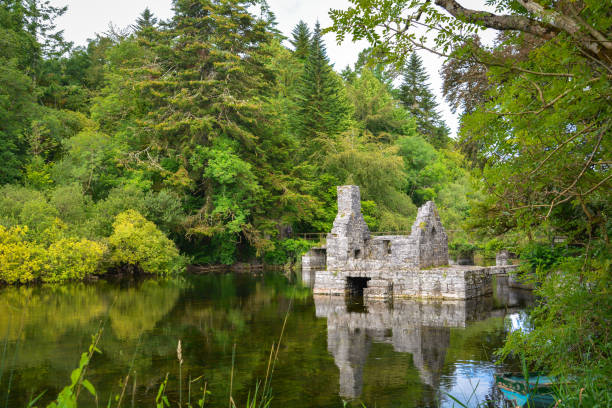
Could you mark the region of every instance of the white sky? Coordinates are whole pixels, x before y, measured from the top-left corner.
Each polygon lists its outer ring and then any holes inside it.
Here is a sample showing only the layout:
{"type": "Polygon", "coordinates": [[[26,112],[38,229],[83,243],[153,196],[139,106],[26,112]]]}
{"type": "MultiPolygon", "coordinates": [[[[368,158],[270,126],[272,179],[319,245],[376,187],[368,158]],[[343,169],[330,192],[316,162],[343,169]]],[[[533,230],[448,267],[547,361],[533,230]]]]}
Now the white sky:
{"type": "MultiPolygon", "coordinates": [[[[64,30],[65,39],[79,45],[85,45],[88,38],[94,38],[95,34],[107,31],[111,22],[118,27],[123,28],[133,24],[140,13],[147,7],[160,19],[169,19],[172,15],[170,0],[50,0],[54,6],[68,6],[68,10],[64,16],[57,20],[58,28],[64,30]]],[[[289,37],[293,28],[301,18],[312,28],[318,18],[323,28],[332,24],[328,14],[329,8],[346,9],[349,5],[349,0],[268,0],[271,9],[276,15],[280,31],[289,37]]],[[[436,96],[444,119],[455,136],[457,128],[457,117],[451,113],[441,94],[441,81],[438,71],[443,62],[441,58],[426,52],[420,53],[430,78],[430,85],[436,96]]],[[[349,41],[337,46],[333,32],[325,36],[328,53],[336,70],[340,71],[348,64],[353,65],[359,52],[368,46],[367,42],[354,43],[349,41]]],[[[463,0],[462,4],[467,7],[482,7],[483,0],[463,0]]]]}

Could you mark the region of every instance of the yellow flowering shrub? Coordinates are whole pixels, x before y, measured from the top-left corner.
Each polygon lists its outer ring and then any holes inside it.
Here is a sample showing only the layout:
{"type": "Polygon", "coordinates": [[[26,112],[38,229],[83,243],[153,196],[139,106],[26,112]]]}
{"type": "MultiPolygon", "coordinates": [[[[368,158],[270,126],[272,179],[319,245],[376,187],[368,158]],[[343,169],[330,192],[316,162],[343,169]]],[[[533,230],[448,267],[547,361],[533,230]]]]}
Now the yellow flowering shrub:
{"type": "Polygon", "coordinates": [[[28,226],[18,226],[8,229],[0,225],[0,280],[10,284],[15,283],[26,283],[38,279],[47,282],[59,282],[74,279],[81,279],[95,272],[99,266],[104,253],[104,246],[96,242],[84,239],[65,238],[55,235],[57,239],[48,246],[33,242],[27,240],[28,226]]]}
{"type": "Polygon", "coordinates": [[[0,280],[9,283],[24,283],[32,281],[39,276],[44,266],[44,248],[25,240],[25,236],[29,228],[19,226],[8,229],[0,225],[0,280]]]}
{"type": "Polygon", "coordinates": [[[81,279],[96,272],[102,259],[104,252],[104,247],[99,243],[85,239],[62,238],[50,245],[46,251],[47,264],[41,278],[44,282],[59,282],[72,279],[81,279]]]}
{"type": "Polygon", "coordinates": [[[128,210],[117,215],[113,224],[113,232],[109,238],[110,261],[113,266],[130,265],[139,266],[145,273],[167,274],[175,271],[182,266],[182,258],[174,243],[159,230],[156,225],[145,218],[138,212],[134,210],[128,210]]]}

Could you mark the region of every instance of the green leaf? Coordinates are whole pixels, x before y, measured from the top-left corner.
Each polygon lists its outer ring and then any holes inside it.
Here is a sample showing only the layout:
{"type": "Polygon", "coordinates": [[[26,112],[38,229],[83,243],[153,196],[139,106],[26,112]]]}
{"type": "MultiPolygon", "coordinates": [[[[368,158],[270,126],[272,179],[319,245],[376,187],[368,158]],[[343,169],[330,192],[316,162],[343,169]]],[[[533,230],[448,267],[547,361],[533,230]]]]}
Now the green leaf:
{"type": "Polygon", "coordinates": [[[91,395],[95,397],[96,395],[96,391],[93,385],[89,380],[85,379],[82,382],[83,387],[84,387],[89,391],[91,395]]]}

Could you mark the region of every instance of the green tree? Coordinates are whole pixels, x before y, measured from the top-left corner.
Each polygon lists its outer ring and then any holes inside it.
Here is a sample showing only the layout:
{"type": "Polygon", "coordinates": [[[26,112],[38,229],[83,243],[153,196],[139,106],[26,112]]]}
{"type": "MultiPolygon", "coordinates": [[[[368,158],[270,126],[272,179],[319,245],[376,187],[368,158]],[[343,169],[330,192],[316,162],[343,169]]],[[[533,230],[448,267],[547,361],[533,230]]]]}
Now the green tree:
{"type": "Polygon", "coordinates": [[[402,72],[402,83],[398,92],[398,98],[406,109],[416,118],[417,124],[417,131],[421,134],[431,143],[435,146],[440,147],[446,146],[449,140],[449,130],[441,118],[439,112],[437,111],[438,107],[435,97],[429,88],[429,78],[422,63],[422,59],[415,53],[412,53],[402,72]]]}
{"type": "MultiPolygon", "coordinates": [[[[15,181],[21,178],[21,173],[28,163],[28,152],[37,156],[45,150],[48,160],[57,153],[58,141],[66,135],[61,132],[61,124],[53,119],[54,115],[61,116],[59,112],[41,108],[38,102],[47,103],[48,86],[40,86],[50,76],[49,71],[52,66],[57,75],[57,64],[51,62],[61,57],[72,45],[63,41],[62,32],[55,29],[54,20],[66,11],[65,7],[52,7],[48,1],[32,1],[13,0],[0,3],[0,156],[3,164],[0,168],[0,184],[15,181]]],[[[64,99],[73,98],[73,93],[78,95],[72,105],[83,105],[79,87],[68,91],[62,88],[64,99]]]]}
{"type": "Polygon", "coordinates": [[[21,72],[17,65],[15,60],[7,61],[0,57],[0,159],[3,163],[0,167],[0,184],[16,181],[21,178],[21,173],[28,147],[26,135],[29,129],[30,122],[37,108],[33,82],[29,77],[21,72]]]}
{"type": "Polygon", "coordinates": [[[136,32],[141,32],[149,28],[155,27],[158,22],[158,20],[150,10],[147,6],[137,19],[133,27],[136,32]]]}
{"type": "Polygon", "coordinates": [[[409,196],[405,193],[406,181],[402,157],[398,155],[398,150],[397,146],[369,141],[354,131],[347,131],[337,142],[323,164],[326,171],[333,175],[337,184],[355,184],[360,185],[364,200],[374,201],[376,208],[373,214],[379,227],[386,231],[403,230],[410,224],[412,216],[416,215],[416,208],[409,196]]]}
{"type": "Polygon", "coordinates": [[[394,87],[393,82],[400,76],[401,72],[397,68],[397,67],[391,64],[385,64],[381,62],[380,58],[377,58],[372,48],[368,47],[360,52],[354,65],[355,72],[359,72],[365,68],[370,69],[378,80],[387,86],[387,87],[391,92],[394,87]]]}
{"type": "Polygon", "coordinates": [[[152,222],[148,221],[136,211],[130,210],[117,215],[113,224],[113,232],[108,240],[110,253],[109,260],[114,267],[136,266],[146,273],[167,274],[178,271],[183,266],[183,262],[174,243],[167,238],[152,222]]]}
{"type": "Polygon", "coordinates": [[[400,135],[413,135],[416,130],[416,124],[414,118],[404,109],[398,105],[385,83],[380,80],[376,74],[370,69],[363,67],[358,71],[358,75],[346,86],[349,99],[353,106],[353,117],[360,127],[370,133],[380,141],[392,142],[400,135]]]}
{"type": "Polygon", "coordinates": [[[306,61],[310,52],[311,36],[310,30],[308,26],[304,21],[300,20],[294,28],[292,32],[292,38],[290,41],[294,48],[294,56],[301,61],[304,62],[306,61]]]}
{"type": "Polygon", "coordinates": [[[190,216],[184,225],[187,238],[181,243],[202,255],[202,262],[219,262],[220,258],[205,258],[223,253],[223,263],[235,262],[238,241],[262,251],[270,242],[265,236],[275,235],[279,223],[296,216],[311,199],[302,189],[301,171],[294,166],[298,141],[291,133],[288,113],[293,111],[293,90],[301,69],[288,50],[282,48],[266,13],[260,18],[251,15],[247,8],[249,1],[176,1],[176,14],[169,24],[152,30],[155,41],[125,38],[106,53],[109,63],[108,85],[94,104],[92,115],[122,148],[131,153],[123,158],[131,173],[138,168],[154,190],[164,187],[185,198],[186,209],[190,216]]]}
{"type": "Polygon", "coordinates": [[[146,7],[136,20],[135,24],[131,25],[135,35],[140,39],[145,42],[149,42],[154,40],[156,31],[156,28],[158,24],[158,20],[148,7],[146,7]]]}
{"type": "Polygon", "coordinates": [[[308,154],[319,154],[326,138],[332,137],[347,129],[349,125],[350,106],[347,101],[341,78],[335,73],[330,65],[325,46],[322,37],[320,25],[318,21],[314,30],[309,53],[305,66],[298,98],[299,132],[304,144],[307,146],[308,154]]]}

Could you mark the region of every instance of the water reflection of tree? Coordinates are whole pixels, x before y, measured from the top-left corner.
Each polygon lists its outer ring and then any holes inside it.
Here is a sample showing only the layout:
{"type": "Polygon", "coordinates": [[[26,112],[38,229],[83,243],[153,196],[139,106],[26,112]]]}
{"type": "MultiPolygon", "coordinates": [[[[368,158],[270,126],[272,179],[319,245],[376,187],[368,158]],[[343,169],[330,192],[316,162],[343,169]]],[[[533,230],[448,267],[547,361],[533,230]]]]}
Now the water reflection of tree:
{"type": "Polygon", "coordinates": [[[5,287],[0,293],[0,335],[10,341],[23,340],[33,334],[49,341],[58,339],[67,331],[76,327],[80,327],[103,314],[108,308],[108,304],[105,299],[101,299],[99,289],[93,286],[81,283],[66,285],[33,286],[5,287]]]}
{"type": "MultiPolygon", "coordinates": [[[[179,296],[180,288],[176,283],[168,281],[148,281],[136,287],[123,288],[103,281],[94,284],[78,283],[52,286],[8,287],[0,291],[0,332],[4,337],[7,357],[1,375],[14,376],[11,386],[11,395],[15,398],[14,405],[27,405],[27,396],[45,389],[49,396],[56,394],[66,383],[72,370],[77,364],[81,352],[87,348],[94,333],[102,326],[106,328],[100,346],[104,353],[92,363],[90,374],[93,380],[100,377],[99,373],[120,370],[127,373],[132,357],[136,339],[154,328],[158,321],[171,310],[179,296]]],[[[0,387],[0,393],[6,391],[0,387]]]]}
{"type": "MultiPolygon", "coordinates": [[[[100,345],[104,353],[93,360],[88,376],[103,399],[121,391],[120,381],[132,370],[125,398],[131,401],[132,381],[136,379],[135,406],[152,406],[160,382],[169,373],[168,395],[171,401],[178,401],[178,364],[176,358],[177,340],[181,339],[183,346],[183,381],[203,375],[213,393],[210,397],[211,407],[227,403],[228,384],[232,367],[232,348],[236,345],[233,394],[237,401],[244,401],[257,380],[265,376],[270,348],[277,340],[290,302],[292,311],[286,327],[273,382],[274,406],[343,406],[337,393],[340,381],[338,368],[328,350],[328,321],[316,317],[313,301],[308,289],[293,286],[283,275],[269,275],[259,278],[231,275],[194,277],[181,282],[149,281],[121,285],[99,282],[93,285],[68,285],[58,288],[11,288],[30,291],[31,302],[15,303],[21,294],[0,292],[1,329],[13,334],[11,348],[19,338],[21,343],[15,366],[20,367],[12,383],[16,397],[11,397],[11,406],[25,405],[25,396],[44,390],[51,396],[66,384],[70,372],[101,321],[106,321],[106,328],[100,345]],[[27,315],[22,336],[8,328],[6,304],[11,304],[14,319],[16,309],[27,315]]],[[[421,328],[408,324],[399,325],[410,330],[396,334],[396,344],[389,344],[386,332],[370,326],[369,355],[364,361],[362,398],[371,406],[434,406],[437,402],[437,385],[452,376],[453,362],[461,360],[486,360],[484,348],[492,347],[503,331],[503,320],[498,316],[477,323],[478,306],[451,315],[444,307],[427,309],[432,319],[457,316],[470,321],[466,328],[435,327],[434,321],[421,328]],[[403,353],[399,348],[402,339],[416,347],[403,353]]]]}
{"type": "Polygon", "coordinates": [[[149,280],[139,285],[122,290],[114,290],[109,294],[113,303],[109,311],[110,325],[115,336],[121,340],[135,340],[144,333],[153,329],[158,321],[168,313],[174,306],[179,296],[180,290],[177,285],[163,281],[149,280]]]}

